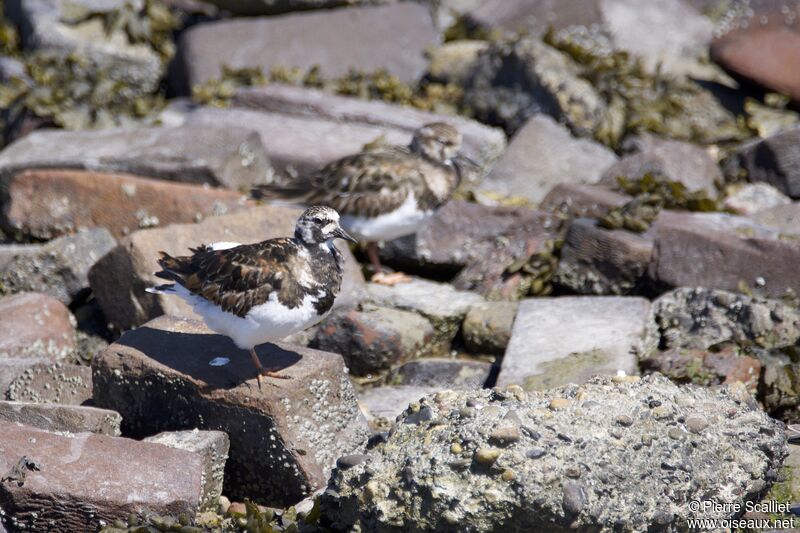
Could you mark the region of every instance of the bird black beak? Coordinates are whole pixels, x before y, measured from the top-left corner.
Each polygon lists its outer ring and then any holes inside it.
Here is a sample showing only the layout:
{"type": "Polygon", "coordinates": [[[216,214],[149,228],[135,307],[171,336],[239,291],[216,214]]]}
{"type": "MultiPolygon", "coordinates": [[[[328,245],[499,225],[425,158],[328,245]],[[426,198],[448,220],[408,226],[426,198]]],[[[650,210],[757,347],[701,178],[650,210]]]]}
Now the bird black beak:
{"type": "Polygon", "coordinates": [[[334,238],[339,238],[353,243],[357,243],[358,241],[347,233],[346,231],[339,226],[333,233],[334,238]]]}

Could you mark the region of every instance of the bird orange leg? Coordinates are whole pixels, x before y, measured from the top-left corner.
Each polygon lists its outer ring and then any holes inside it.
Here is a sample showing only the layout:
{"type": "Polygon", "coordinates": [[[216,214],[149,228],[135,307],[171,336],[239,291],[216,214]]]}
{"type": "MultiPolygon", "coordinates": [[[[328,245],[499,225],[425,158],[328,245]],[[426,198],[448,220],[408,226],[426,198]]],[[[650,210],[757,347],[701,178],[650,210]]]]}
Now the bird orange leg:
{"type": "Polygon", "coordinates": [[[379,257],[379,253],[377,243],[371,241],[367,246],[367,252],[369,259],[374,271],[371,281],[375,283],[391,286],[400,283],[404,283],[412,281],[412,278],[402,272],[384,273],[379,257]]]}
{"type": "Polygon", "coordinates": [[[250,348],[250,353],[252,361],[258,372],[257,377],[257,381],[260,389],[261,388],[262,378],[263,376],[280,379],[291,379],[290,376],[282,375],[276,372],[265,370],[261,364],[257,354],[254,348],[250,348]]]}

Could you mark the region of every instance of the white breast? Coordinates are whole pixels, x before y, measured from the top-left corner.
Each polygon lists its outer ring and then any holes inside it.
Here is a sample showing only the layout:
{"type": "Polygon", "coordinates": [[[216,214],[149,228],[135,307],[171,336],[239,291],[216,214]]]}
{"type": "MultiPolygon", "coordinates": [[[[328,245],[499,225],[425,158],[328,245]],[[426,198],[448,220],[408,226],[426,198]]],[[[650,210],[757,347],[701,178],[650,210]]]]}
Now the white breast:
{"type": "Polygon", "coordinates": [[[341,225],[356,238],[363,241],[386,241],[415,233],[424,222],[433,215],[433,211],[423,211],[418,208],[415,196],[412,191],[406,199],[396,210],[371,218],[349,215],[341,215],[341,225]]]}
{"type": "Polygon", "coordinates": [[[305,297],[301,305],[291,309],[278,302],[276,293],[271,294],[267,302],[252,308],[244,318],[225,311],[203,298],[193,294],[176,283],[176,293],[193,306],[194,312],[201,316],[209,328],[216,332],[230,337],[239,348],[248,349],[266,342],[276,341],[294,333],[304,330],[322,320],[325,315],[318,315],[313,303],[316,299],[311,295],[305,297]]]}

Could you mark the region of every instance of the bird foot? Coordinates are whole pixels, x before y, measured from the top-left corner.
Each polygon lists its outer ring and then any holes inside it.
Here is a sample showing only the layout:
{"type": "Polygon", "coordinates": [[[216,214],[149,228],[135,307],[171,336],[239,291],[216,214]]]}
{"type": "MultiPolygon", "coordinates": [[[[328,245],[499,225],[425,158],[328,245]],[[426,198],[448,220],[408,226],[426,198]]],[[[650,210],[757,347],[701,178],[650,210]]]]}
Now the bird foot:
{"type": "Polygon", "coordinates": [[[374,283],[390,286],[398,284],[411,282],[413,278],[402,272],[396,272],[390,273],[378,272],[372,276],[370,281],[374,283]]]}

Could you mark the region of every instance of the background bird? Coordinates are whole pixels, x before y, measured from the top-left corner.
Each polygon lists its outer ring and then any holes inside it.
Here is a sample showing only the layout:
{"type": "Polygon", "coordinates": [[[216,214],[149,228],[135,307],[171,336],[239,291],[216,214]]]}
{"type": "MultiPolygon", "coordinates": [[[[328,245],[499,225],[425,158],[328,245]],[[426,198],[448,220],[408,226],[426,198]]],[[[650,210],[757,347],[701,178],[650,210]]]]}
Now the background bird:
{"type": "Polygon", "coordinates": [[[409,146],[382,146],[340,159],[327,165],[317,172],[288,186],[276,185],[262,185],[253,191],[254,196],[261,198],[283,198],[310,204],[328,205],[341,212],[341,225],[356,238],[367,243],[367,252],[375,273],[371,281],[392,284],[410,279],[402,273],[383,274],[379,258],[377,242],[389,240],[412,234],[441,206],[448,201],[461,181],[461,173],[457,162],[458,158],[472,163],[467,157],[457,155],[461,145],[461,134],[449,124],[438,122],[424,125],[415,131],[409,146]]]}
{"type": "Polygon", "coordinates": [[[340,227],[338,213],[329,207],[315,206],[307,209],[297,221],[294,237],[271,239],[252,244],[221,243],[192,249],[192,255],[177,258],[160,251],[158,277],[175,282],[150,288],[147,292],[177,295],[193,306],[194,311],[203,318],[210,329],[231,338],[237,347],[248,350],[257,369],[259,386],[263,375],[276,378],[286,377],[263,369],[254,348],[259,344],[280,339],[318,323],[331,309],[342,284],[343,257],[333,244],[335,238],[357,242],[340,227]]]}

